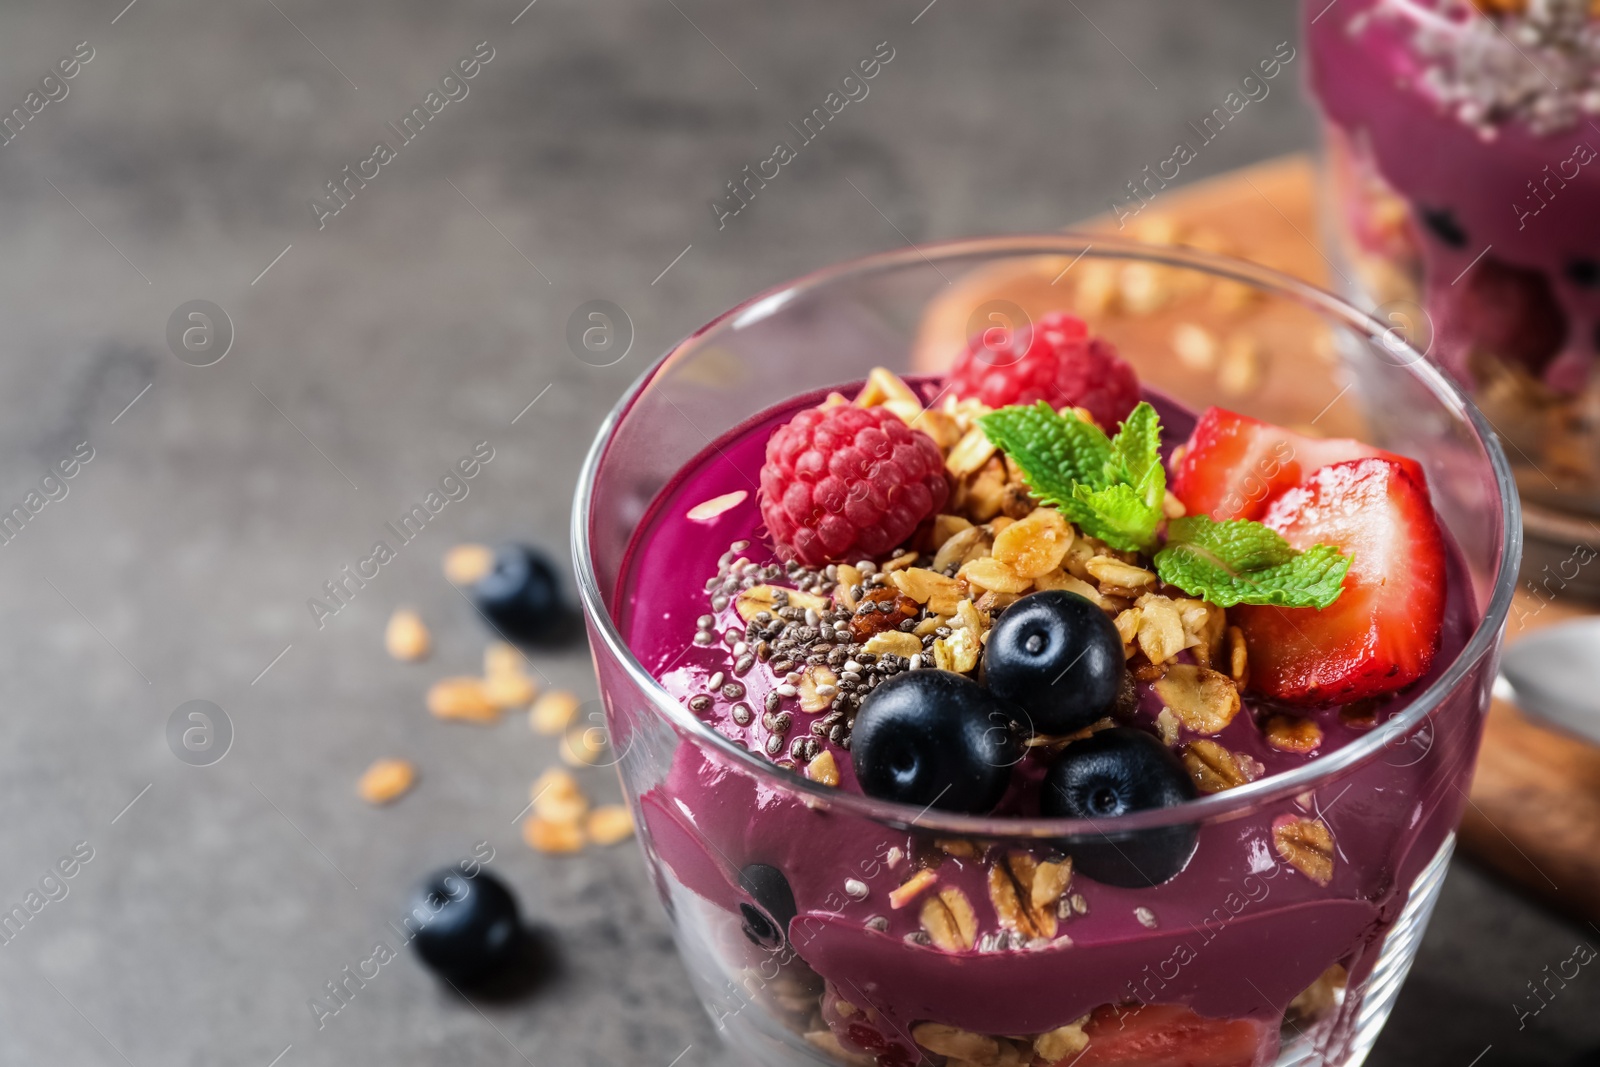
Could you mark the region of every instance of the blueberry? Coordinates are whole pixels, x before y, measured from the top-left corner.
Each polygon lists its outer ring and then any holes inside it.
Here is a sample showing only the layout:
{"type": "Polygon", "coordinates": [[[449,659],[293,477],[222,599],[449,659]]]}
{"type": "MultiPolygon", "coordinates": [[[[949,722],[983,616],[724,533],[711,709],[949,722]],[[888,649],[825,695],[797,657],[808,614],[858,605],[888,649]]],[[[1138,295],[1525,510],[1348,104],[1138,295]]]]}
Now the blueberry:
{"type": "Polygon", "coordinates": [[[1421,210],[1422,219],[1426,227],[1445,244],[1455,248],[1465,248],[1468,242],[1468,236],[1451,211],[1445,208],[1425,209],[1421,210]]]}
{"type": "Polygon", "coordinates": [[[559,631],[566,616],[554,568],[541,552],[527,545],[512,543],[495,548],[492,568],[471,587],[473,602],[497,629],[510,639],[519,643],[540,643],[548,640],[559,631]]]}
{"type": "Polygon", "coordinates": [[[770,948],[776,947],[782,943],[789,925],[797,913],[797,906],[788,880],[780,870],[769,865],[756,863],[745,866],[740,872],[739,881],[741,886],[755,901],[759,908],[745,902],[739,906],[744,919],[743,930],[747,938],[757,945],[770,948]]]}
{"type": "Polygon", "coordinates": [[[1573,284],[1583,288],[1592,289],[1600,286],[1600,261],[1590,258],[1580,258],[1569,261],[1565,268],[1565,274],[1568,280],[1573,284]]]}
{"type": "Polygon", "coordinates": [[[422,923],[413,940],[420,957],[429,968],[455,985],[475,985],[498,974],[518,954],[522,933],[517,903],[509,889],[497,878],[482,869],[471,878],[454,868],[446,868],[431,875],[414,891],[409,921],[422,923]]]}
{"type": "Polygon", "coordinates": [[[1007,789],[1013,765],[1020,759],[1019,745],[1010,724],[1016,714],[986,690],[962,675],[930,669],[901,673],[878,685],[862,702],[853,727],[850,752],[857,779],[867,795],[913,805],[974,814],[990,811],[1007,789]]]}
{"type": "Polygon", "coordinates": [[[984,655],[986,685],[996,696],[1019,706],[1028,716],[1024,724],[1038,732],[1057,735],[1073,733],[1110,714],[1117,704],[1126,673],[1122,639],[1106,613],[1084,597],[1061,589],[1024,596],[1004,611],[991,630],[984,655]]]}
{"type": "MultiPolygon", "coordinates": [[[[1197,796],[1196,788],[1178,758],[1156,737],[1131,727],[1113,727],[1068,745],[1046,775],[1041,788],[1041,810],[1046,817],[1107,819],[1139,811],[1176,805],[1197,796]]],[[[1101,833],[1065,842],[1077,869],[1090,879],[1121,887],[1148,887],[1167,881],[1184,868],[1194,850],[1198,831],[1190,824],[1126,833],[1101,833]]]]}

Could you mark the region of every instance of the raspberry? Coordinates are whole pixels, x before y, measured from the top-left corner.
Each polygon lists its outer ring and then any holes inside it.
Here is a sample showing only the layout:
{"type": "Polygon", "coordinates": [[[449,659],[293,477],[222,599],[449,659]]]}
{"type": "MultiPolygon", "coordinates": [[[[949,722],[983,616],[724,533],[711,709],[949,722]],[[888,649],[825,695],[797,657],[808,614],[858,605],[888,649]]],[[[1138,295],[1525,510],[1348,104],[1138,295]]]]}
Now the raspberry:
{"type": "Polygon", "coordinates": [[[1521,366],[1538,377],[1560,352],[1569,331],[1568,319],[1545,272],[1515,266],[1487,255],[1469,273],[1452,310],[1469,346],[1482,349],[1488,354],[1521,366]]]}
{"type": "Polygon", "coordinates": [[[1002,342],[990,330],[974,338],[965,352],[958,357],[947,381],[957,397],[977,399],[991,408],[1045,401],[1055,408],[1074,406],[1086,408],[1108,434],[1129,414],[1140,398],[1138,381],[1131,367],[1117,355],[1115,348],[1108,340],[1090,334],[1083,320],[1061,311],[1046,315],[1030,327],[1020,327],[1002,342]]]}
{"type": "Polygon", "coordinates": [[[922,521],[940,510],[949,496],[940,448],[928,434],[910,428],[888,409],[839,406],[803,410],[770,437],[761,474],[760,509],[780,557],[815,567],[834,561],[877,557],[905,541],[922,521]]]}

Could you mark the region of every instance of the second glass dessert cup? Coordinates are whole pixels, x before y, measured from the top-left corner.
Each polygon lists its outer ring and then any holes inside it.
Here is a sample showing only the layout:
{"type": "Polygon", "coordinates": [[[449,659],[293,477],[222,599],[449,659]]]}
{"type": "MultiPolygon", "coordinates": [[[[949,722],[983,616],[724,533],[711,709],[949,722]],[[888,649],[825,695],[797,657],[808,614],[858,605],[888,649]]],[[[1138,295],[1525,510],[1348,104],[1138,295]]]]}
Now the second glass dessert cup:
{"type": "MultiPolygon", "coordinates": [[[[574,521],[574,551],[611,737],[651,871],[697,991],[727,1040],[751,1063],[772,1067],[824,1064],[1148,1064],[1151,1043],[1179,1041],[1194,1062],[1215,1065],[1359,1064],[1371,1047],[1410,965],[1444,873],[1480,736],[1520,553],[1518,510],[1510,470],[1481,417],[1431,365],[1396,342],[1383,325],[1329,295],[1263,268],[1196,253],[1095,237],[1048,236],[974,240],[881,255],[805,277],[724,314],[671,351],[631,390],[600,433],[580,483],[574,521]],[[1328,344],[1369,355],[1349,393],[1314,400],[1348,425],[1362,409],[1406,412],[1359,435],[1422,462],[1440,521],[1453,543],[1452,591],[1469,621],[1392,718],[1377,718],[1361,739],[1292,770],[1172,808],[1095,821],[991,819],[907,807],[812,783],[717,733],[666,693],[628,645],[633,554],[651,552],[652,505],[683,470],[756,415],[796,396],[859,382],[876,365],[908,377],[939,368],[929,324],[950,320],[957,336],[1048,309],[1049,290],[1002,301],[969,280],[1027,268],[1047,279],[1080,257],[1162,271],[1181,290],[1244,285],[1273,320],[1278,359],[1310,358],[1328,344]],[[1186,870],[1159,887],[1131,888],[1037,876],[1042,866],[1086,846],[1132,847],[1155,830],[1191,825],[1199,842],[1186,870]],[[958,934],[956,947],[897,932],[907,911],[945,907],[958,934]],[[895,893],[922,867],[939,876],[926,896],[895,893]]],[[[1195,409],[1217,400],[1126,320],[1091,321],[1159,391],[1195,409]]],[[[1242,413],[1283,419],[1263,400],[1242,413]]],[[[711,574],[685,573],[682,581],[698,589],[711,574]]]]}
{"type": "Polygon", "coordinates": [[[1600,16],[1582,1],[1475,3],[1464,0],[1349,0],[1331,9],[1321,0],[1302,5],[1311,84],[1323,114],[1326,173],[1324,230],[1347,295],[1385,317],[1464,386],[1507,445],[1526,505],[1528,588],[1544,596],[1569,588],[1591,599],[1600,597],[1600,582],[1573,563],[1594,541],[1593,519],[1600,514],[1600,276],[1600,184],[1593,126],[1600,98],[1593,88],[1600,69],[1600,16]]]}

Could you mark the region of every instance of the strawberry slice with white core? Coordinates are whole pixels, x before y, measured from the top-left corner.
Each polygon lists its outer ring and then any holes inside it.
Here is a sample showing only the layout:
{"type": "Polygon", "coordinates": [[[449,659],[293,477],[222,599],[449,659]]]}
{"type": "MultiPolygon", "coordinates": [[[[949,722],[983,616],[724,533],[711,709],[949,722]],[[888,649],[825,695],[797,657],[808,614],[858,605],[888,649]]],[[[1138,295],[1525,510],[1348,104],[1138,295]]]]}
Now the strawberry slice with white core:
{"type": "MultiPolygon", "coordinates": [[[[1047,1067],[1261,1067],[1275,1059],[1278,1050],[1277,1027],[1252,1019],[1207,1019],[1178,1004],[1096,1008],[1084,1030],[1090,1042],[1080,1053],[1071,1054],[1047,1067]]],[[[1042,1057],[1035,1057],[1035,1064],[1044,1064],[1042,1057]]]]}
{"type": "Polygon", "coordinates": [[[1288,488],[1301,484],[1310,473],[1330,464],[1366,457],[1384,458],[1402,465],[1419,485],[1426,485],[1421,467],[1415,461],[1351,439],[1313,438],[1214,406],[1203,413],[1173,466],[1172,490],[1191,514],[1204,514],[1216,520],[1259,519],[1273,497],[1288,488]]]}
{"type": "Polygon", "coordinates": [[[1304,486],[1288,489],[1269,503],[1260,521],[1280,532],[1292,546],[1303,551],[1318,543],[1333,545],[1353,557],[1338,600],[1325,609],[1239,606],[1229,616],[1245,635],[1251,687],[1269,697],[1293,703],[1346,703],[1395,691],[1427,673],[1438,647],[1445,606],[1446,558],[1444,539],[1425,488],[1396,460],[1369,458],[1333,464],[1315,471],[1304,486]]]}

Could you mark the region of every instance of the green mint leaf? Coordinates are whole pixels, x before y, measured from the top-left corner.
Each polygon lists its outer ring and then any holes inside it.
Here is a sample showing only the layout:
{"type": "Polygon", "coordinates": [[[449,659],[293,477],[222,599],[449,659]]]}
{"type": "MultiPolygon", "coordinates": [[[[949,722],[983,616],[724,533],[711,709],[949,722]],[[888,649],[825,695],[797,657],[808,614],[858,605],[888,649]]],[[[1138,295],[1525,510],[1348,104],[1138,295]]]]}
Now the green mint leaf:
{"type": "Polygon", "coordinates": [[[1113,480],[1131,486],[1145,506],[1159,513],[1165,497],[1166,481],[1165,469],[1160,456],[1160,418],[1149,403],[1140,401],[1111,441],[1112,453],[1110,474],[1113,480]]]}
{"type": "Polygon", "coordinates": [[[1075,520],[1084,531],[1117,549],[1127,551],[1141,551],[1153,543],[1162,515],[1159,505],[1153,508],[1134,486],[1119,482],[1097,491],[1080,484],[1074,488],[1074,501],[1086,513],[1083,520],[1075,520]]]}
{"type": "Polygon", "coordinates": [[[1224,608],[1244,604],[1326,608],[1338,599],[1351,558],[1330,545],[1318,544],[1303,552],[1296,551],[1281,535],[1264,525],[1248,520],[1214,521],[1203,515],[1179,518],[1169,523],[1167,544],[1154,557],[1155,568],[1163,581],[1224,608]]]}
{"type": "Polygon", "coordinates": [[[1165,472],[1159,453],[1160,418],[1147,402],[1137,405],[1114,439],[1070,412],[1058,413],[1041,401],[1033,407],[1009,406],[980,417],[979,421],[989,439],[1017,465],[1033,493],[1088,534],[1120,550],[1139,551],[1151,546],[1162,517],[1161,507],[1165,494],[1165,472]]]}
{"type": "Polygon", "coordinates": [[[1057,506],[1071,499],[1074,485],[1079,483],[1102,489],[1108,482],[1106,470],[1113,453],[1112,444],[1098,428],[1070,414],[1063,416],[1054,411],[1046,402],[1041,401],[1034,406],[1010,406],[980,416],[978,420],[989,440],[1014,461],[1037,496],[1057,506]]]}

